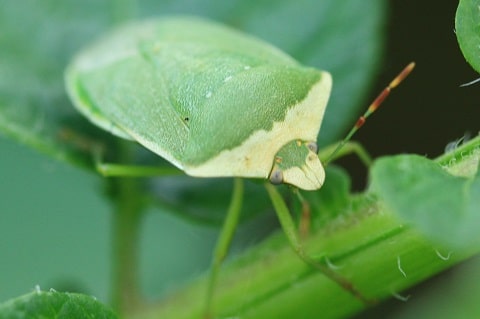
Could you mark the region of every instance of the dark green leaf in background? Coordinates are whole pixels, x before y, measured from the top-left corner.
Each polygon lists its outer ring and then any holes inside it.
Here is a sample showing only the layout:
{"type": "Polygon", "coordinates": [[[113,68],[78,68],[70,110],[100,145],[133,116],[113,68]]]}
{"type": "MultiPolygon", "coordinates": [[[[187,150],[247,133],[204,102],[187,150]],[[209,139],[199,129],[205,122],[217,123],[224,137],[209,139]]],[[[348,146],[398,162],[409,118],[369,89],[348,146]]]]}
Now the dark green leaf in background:
{"type": "Polygon", "coordinates": [[[478,72],[480,72],[480,0],[460,0],[457,10],[455,20],[455,26],[458,43],[463,54],[468,63],[478,72]]]}

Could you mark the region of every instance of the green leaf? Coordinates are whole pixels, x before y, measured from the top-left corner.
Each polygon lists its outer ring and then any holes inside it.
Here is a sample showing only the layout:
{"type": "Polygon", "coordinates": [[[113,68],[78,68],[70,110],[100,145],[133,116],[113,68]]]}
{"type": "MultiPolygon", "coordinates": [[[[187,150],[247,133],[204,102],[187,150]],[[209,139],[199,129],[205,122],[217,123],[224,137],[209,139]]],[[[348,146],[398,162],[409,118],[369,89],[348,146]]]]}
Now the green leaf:
{"type": "Polygon", "coordinates": [[[75,293],[64,293],[53,291],[48,292],[36,291],[26,295],[10,300],[0,304],[0,318],[11,319],[81,319],[85,318],[108,319],[113,319],[118,318],[116,314],[93,297],[75,293]]]}
{"type": "Polygon", "coordinates": [[[455,26],[458,43],[463,54],[468,63],[478,72],[480,72],[480,0],[460,0],[457,10],[455,20],[455,26]]]}
{"type": "Polygon", "coordinates": [[[480,222],[480,174],[470,177],[460,177],[451,175],[439,164],[420,156],[414,155],[400,155],[382,158],[375,162],[371,172],[372,180],[371,189],[385,201],[385,205],[391,209],[403,219],[417,227],[420,231],[439,243],[455,248],[472,246],[476,244],[480,238],[477,226],[480,222]]]}

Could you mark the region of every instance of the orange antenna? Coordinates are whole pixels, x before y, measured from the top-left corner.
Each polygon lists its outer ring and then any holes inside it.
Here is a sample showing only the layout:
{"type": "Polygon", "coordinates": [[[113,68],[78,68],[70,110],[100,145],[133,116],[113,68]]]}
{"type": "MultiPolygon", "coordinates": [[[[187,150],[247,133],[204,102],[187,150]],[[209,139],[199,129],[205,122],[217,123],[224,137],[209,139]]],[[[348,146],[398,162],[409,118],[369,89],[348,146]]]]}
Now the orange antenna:
{"type": "Polygon", "coordinates": [[[411,62],[404,68],[376,98],[370,105],[366,111],[363,115],[359,117],[355,124],[344,139],[340,142],[336,148],[325,162],[324,165],[326,165],[351,138],[363,125],[368,117],[378,109],[379,107],[388,96],[392,90],[396,87],[408,76],[415,66],[415,62],[411,62]]]}

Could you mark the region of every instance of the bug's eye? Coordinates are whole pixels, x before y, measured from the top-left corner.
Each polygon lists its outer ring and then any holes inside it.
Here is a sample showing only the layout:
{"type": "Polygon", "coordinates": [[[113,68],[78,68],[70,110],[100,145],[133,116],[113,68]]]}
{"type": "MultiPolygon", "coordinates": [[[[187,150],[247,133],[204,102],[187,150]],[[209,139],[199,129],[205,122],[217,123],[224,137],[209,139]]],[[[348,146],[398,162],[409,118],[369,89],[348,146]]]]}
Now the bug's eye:
{"type": "Polygon", "coordinates": [[[279,168],[274,168],[270,174],[269,179],[272,184],[277,185],[284,183],[283,182],[283,174],[282,170],[278,169],[279,168]]]}
{"type": "Polygon", "coordinates": [[[316,143],[314,142],[309,142],[307,145],[307,146],[312,152],[317,153],[318,151],[318,147],[316,143]]]}

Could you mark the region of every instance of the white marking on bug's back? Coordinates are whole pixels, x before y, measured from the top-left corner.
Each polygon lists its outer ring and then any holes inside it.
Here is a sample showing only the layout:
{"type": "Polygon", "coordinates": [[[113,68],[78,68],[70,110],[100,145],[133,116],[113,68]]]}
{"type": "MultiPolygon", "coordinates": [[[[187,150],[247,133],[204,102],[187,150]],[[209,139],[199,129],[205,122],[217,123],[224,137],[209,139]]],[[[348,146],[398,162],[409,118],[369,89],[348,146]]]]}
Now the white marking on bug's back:
{"type": "Polygon", "coordinates": [[[306,97],[299,103],[288,110],[283,121],[274,123],[270,131],[260,129],[252,134],[240,145],[232,149],[223,151],[214,157],[204,163],[194,167],[185,167],[185,172],[191,176],[204,177],[227,176],[235,176],[259,178],[268,178],[272,165],[274,157],[278,150],[287,143],[293,140],[316,141],[321,124],[331,88],[332,81],[329,73],[323,72],[321,80],[313,85],[306,97]],[[263,146],[260,152],[259,148],[259,144],[263,146]],[[218,167],[222,167],[221,171],[218,167]]]}
{"type": "Polygon", "coordinates": [[[244,65],[244,70],[248,70],[251,69],[251,66],[247,65],[245,67],[244,65]]]}
{"type": "Polygon", "coordinates": [[[212,92],[210,91],[208,91],[205,96],[206,98],[210,98],[212,96],[212,92]]]}
{"type": "Polygon", "coordinates": [[[232,76],[227,76],[224,80],[224,82],[227,82],[231,80],[232,78],[232,76]]]}

